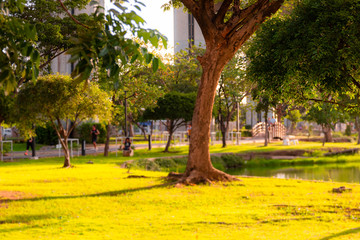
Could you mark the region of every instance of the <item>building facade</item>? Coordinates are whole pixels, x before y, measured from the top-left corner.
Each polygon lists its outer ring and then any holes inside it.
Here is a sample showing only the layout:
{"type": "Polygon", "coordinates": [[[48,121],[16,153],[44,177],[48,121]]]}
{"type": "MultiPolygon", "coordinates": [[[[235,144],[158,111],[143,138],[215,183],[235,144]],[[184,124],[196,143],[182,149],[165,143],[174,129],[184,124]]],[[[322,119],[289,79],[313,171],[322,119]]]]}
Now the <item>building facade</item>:
{"type": "Polygon", "coordinates": [[[193,45],[201,46],[205,47],[205,41],[200,28],[198,24],[191,13],[185,12],[183,8],[175,8],[174,11],[174,49],[175,53],[179,51],[190,47],[193,45]]]}

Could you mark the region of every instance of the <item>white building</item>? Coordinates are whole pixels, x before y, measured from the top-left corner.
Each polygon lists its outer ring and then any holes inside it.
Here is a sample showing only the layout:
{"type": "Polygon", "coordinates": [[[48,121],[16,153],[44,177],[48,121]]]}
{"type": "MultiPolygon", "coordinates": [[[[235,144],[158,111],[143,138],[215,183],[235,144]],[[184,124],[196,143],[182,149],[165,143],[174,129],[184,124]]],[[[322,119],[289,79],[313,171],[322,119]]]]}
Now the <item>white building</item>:
{"type": "Polygon", "coordinates": [[[205,41],[198,24],[191,13],[184,12],[183,8],[178,8],[180,9],[174,8],[174,46],[175,52],[179,52],[180,50],[185,49],[190,47],[194,44],[198,46],[199,45],[205,46],[205,41]]]}

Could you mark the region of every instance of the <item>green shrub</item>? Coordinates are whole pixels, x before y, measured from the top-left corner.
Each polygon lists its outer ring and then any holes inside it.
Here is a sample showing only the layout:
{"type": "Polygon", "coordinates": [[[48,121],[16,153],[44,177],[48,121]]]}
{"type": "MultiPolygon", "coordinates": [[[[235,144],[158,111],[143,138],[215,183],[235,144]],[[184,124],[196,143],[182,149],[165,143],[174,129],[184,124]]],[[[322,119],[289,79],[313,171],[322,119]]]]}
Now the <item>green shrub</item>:
{"type": "Polygon", "coordinates": [[[101,133],[98,135],[97,142],[100,143],[105,143],[106,139],[106,129],[100,123],[86,122],[88,123],[83,123],[76,128],[77,133],[79,136],[80,141],[81,141],[85,140],[87,143],[91,143],[91,129],[94,124],[99,131],[101,133]]]}
{"type": "Polygon", "coordinates": [[[154,162],[156,164],[162,169],[163,169],[163,170],[172,168],[172,169],[177,167],[177,164],[175,163],[173,159],[155,159],[154,162]]]}
{"type": "Polygon", "coordinates": [[[189,158],[174,158],[173,161],[178,165],[182,165],[186,166],[188,159],[189,158]]]}
{"type": "Polygon", "coordinates": [[[304,153],[303,157],[304,156],[309,157],[318,157],[323,156],[323,151],[315,150],[313,151],[312,151],[304,153]]]}
{"type": "Polygon", "coordinates": [[[334,132],[332,135],[333,138],[339,138],[343,137],[343,134],[340,132],[334,132]]]}
{"type": "Polygon", "coordinates": [[[235,155],[231,154],[225,154],[227,155],[222,155],[221,158],[225,164],[226,168],[236,168],[244,166],[244,161],[242,157],[240,156],[235,155]]]}
{"type": "Polygon", "coordinates": [[[130,165],[129,163],[129,168],[132,169],[132,168],[139,169],[143,169],[151,171],[159,171],[161,170],[160,166],[159,166],[153,161],[151,161],[147,159],[137,159],[139,160],[134,160],[130,165]]]}
{"type": "Polygon", "coordinates": [[[249,124],[246,124],[245,127],[246,130],[251,130],[252,128],[253,127],[249,124]]]}
{"type": "Polygon", "coordinates": [[[54,129],[48,122],[45,127],[37,127],[35,131],[36,131],[36,143],[47,145],[54,145],[58,144],[58,137],[55,130],[54,129]]]}
{"type": "Polygon", "coordinates": [[[247,130],[243,130],[241,133],[241,136],[244,137],[252,137],[252,132],[247,130]]]}
{"type": "Polygon", "coordinates": [[[214,167],[219,170],[224,171],[226,170],[226,166],[222,158],[217,156],[211,156],[211,161],[214,167]]]}
{"type": "Polygon", "coordinates": [[[4,142],[3,147],[3,149],[1,153],[1,154],[5,154],[10,152],[11,151],[11,147],[10,144],[5,144],[4,142]]]}
{"type": "Polygon", "coordinates": [[[348,123],[346,126],[345,133],[343,133],[347,136],[351,136],[351,127],[348,123]]]}

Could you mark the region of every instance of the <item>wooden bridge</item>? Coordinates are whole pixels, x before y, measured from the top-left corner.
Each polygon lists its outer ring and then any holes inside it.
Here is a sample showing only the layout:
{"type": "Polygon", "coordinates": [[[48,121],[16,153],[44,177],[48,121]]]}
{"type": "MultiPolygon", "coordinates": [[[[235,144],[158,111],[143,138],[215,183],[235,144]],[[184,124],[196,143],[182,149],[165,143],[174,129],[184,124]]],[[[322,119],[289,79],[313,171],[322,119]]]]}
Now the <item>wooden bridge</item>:
{"type": "MultiPolygon", "coordinates": [[[[268,124],[268,127],[270,139],[278,138],[282,139],[286,134],[287,130],[283,124],[277,122],[274,124],[268,124]]],[[[252,129],[252,136],[255,137],[260,137],[258,136],[264,137],[265,135],[265,122],[259,122],[261,123],[257,123],[252,129]]]]}

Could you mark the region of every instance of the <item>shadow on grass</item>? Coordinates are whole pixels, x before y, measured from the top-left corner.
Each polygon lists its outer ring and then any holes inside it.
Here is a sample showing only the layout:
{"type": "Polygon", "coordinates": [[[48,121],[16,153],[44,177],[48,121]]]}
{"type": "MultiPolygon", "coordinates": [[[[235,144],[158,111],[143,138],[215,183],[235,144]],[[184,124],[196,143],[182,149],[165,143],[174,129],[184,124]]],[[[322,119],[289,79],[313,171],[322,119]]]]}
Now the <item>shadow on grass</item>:
{"type": "Polygon", "coordinates": [[[355,228],[347,230],[334,234],[330,236],[319,239],[320,240],[328,240],[335,239],[335,238],[351,234],[359,233],[360,231],[360,226],[359,228],[355,228]]]}
{"type": "Polygon", "coordinates": [[[42,220],[52,218],[52,216],[48,214],[42,214],[38,215],[14,215],[5,220],[0,220],[0,225],[3,224],[14,224],[25,223],[27,224],[31,222],[31,221],[38,220],[42,220]]]}
{"type": "Polygon", "coordinates": [[[74,199],[78,198],[97,197],[116,196],[141,191],[154,189],[159,188],[161,188],[174,185],[174,183],[162,183],[164,184],[160,184],[151,186],[137,188],[127,189],[122,190],[105,192],[101,193],[89,194],[85,195],[67,196],[42,197],[32,198],[12,199],[6,199],[0,200],[0,204],[3,203],[17,202],[30,201],[52,200],[63,199],[74,199]]]}

